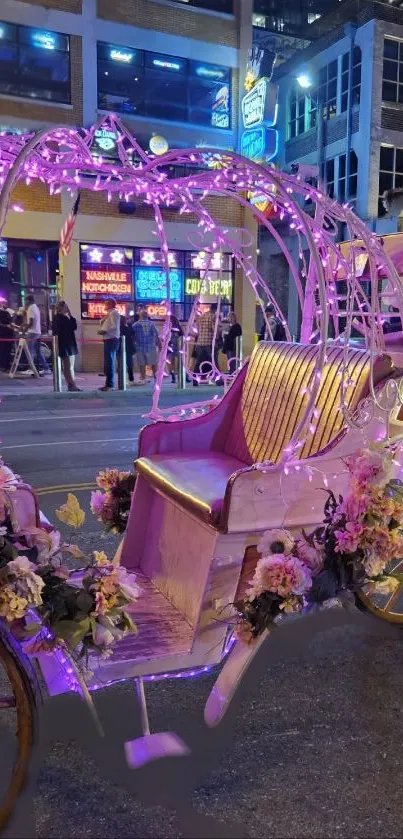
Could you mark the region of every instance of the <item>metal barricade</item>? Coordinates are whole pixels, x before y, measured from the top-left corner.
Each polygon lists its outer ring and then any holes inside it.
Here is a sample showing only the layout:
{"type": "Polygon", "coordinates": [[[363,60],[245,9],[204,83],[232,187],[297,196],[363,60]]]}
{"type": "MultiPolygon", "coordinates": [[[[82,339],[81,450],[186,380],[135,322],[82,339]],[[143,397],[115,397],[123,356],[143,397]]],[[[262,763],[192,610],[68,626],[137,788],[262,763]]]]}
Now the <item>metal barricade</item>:
{"type": "Polygon", "coordinates": [[[126,340],[124,336],[121,337],[119,352],[118,355],[118,389],[122,391],[127,391],[127,371],[126,348],[126,340]]]}
{"type": "Polygon", "coordinates": [[[58,393],[62,392],[61,362],[59,352],[58,337],[54,334],[52,341],[53,365],[53,388],[54,392],[58,393]]]}
{"type": "Polygon", "coordinates": [[[237,365],[239,367],[241,366],[243,359],[243,340],[242,335],[236,337],[235,346],[235,350],[237,365]]]}
{"type": "Polygon", "coordinates": [[[186,388],[186,361],[184,352],[184,348],[185,344],[183,335],[178,338],[178,366],[177,387],[182,390],[186,388]]]}

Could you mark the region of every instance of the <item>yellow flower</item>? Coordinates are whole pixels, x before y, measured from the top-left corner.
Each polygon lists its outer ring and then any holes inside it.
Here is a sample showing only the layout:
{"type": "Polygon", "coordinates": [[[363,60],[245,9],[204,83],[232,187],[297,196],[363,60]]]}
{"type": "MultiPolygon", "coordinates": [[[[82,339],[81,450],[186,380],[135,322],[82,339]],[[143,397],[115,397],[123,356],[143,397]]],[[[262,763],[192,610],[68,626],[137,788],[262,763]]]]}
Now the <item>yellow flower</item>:
{"type": "Polygon", "coordinates": [[[105,552],[103,551],[93,551],[94,560],[96,565],[98,566],[102,566],[110,564],[109,560],[105,552]]]}
{"type": "Polygon", "coordinates": [[[85,513],[81,508],[77,498],[73,493],[68,493],[67,502],[58,509],[56,510],[56,514],[59,520],[72,527],[77,528],[81,527],[85,520],[85,513]]]}

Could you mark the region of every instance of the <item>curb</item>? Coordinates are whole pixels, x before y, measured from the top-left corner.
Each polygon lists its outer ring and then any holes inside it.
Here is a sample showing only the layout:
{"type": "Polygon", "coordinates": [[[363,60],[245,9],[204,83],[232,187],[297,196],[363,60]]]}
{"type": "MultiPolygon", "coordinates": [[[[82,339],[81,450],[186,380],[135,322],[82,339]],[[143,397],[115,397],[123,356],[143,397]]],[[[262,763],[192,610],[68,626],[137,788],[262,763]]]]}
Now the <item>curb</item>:
{"type": "MultiPolygon", "coordinates": [[[[13,400],[36,401],[46,399],[57,399],[80,400],[90,398],[103,400],[123,398],[135,401],[138,395],[143,397],[148,395],[151,401],[153,392],[152,389],[138,387],[125,391],[116,390],[105,393],[98,390],[87,390],[79,392],[70,392],[66,391],[59,393],[53,391],[49,391],[33,393],[22,393],[2,392],[0,388],[0,401],[13,400]]],[[[162,392],[162,397],[176,394],[178,398],[185,395],[189,395],[189,401],[195,401],[190,397],[190,393],[194,393],[193,389],[189,388],[185,390],[167,390],[162,392]]],[[[219,392],[219,388],[205,387],[199,387],[197,393],[214,393],[219,392]]]]}

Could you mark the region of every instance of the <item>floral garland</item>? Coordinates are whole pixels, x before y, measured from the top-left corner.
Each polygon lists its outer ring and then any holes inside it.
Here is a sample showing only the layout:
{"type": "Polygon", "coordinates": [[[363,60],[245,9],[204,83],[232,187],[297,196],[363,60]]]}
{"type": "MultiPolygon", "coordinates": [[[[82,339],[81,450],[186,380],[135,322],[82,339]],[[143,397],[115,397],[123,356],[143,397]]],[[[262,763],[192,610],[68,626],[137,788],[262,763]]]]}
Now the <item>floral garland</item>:
{"type": "Polygon", "coordinates": [[[235,603],[236,615],[235,634],[241,640],[249,644],[283,615],[289,613],[300,613],[332,603],[348,592],[355,593],[362,589],[368,593],[392,594],[403,581],[403,574],[387,572],[388,566],[403,557],[403,483],[391,477],[394,450],[384,445],[375,445],[368,449],[360,451],[346,461],[350,476],[349,490],[345,499],[329,491],[324,510],[325,516],[323,525],[307,535],[303,530],[300,538],[294,539],[287,530],[267,530],[257,548],[261,555],[245,598],[235,603]]]}
{"type": "MultiPolygon", "coordinates": [[[[72,653],[80,658],[92,651],[108,658],[113,644],[129,633],[136,633],[136,627],[127,608],[138,598],[140,590],[135,581],[135,575],[129,574],[126,569],[110,562],[104,552],[95,551],[88,558],[77,546],[63,543],[59,532],[35,527],[25,531],[14,532],[10,516],[6,515],[0,533],[0,617],[6,621],[10,630],[24,645],[25,651],[32,654],[53,650],[59,643],[67,646],[72,653]],[[63,564],[63,554],[86,561],[86,566],[77,574],[63,564]]],[[[55,512],[59,519],[74,529],[81,527],[86,518],[75,495],[69,494],[66,503],[55,512]]],[[[0,483],[2,473],[0,463],[0,483]]]]}
{"type": "Polygon", "coordinates": [[[91,510],[98,520],[103,524],[107,531],[117,534],[121,534],[125,532],[131,504],[131,499],[135,484],[136,478],[134,474],[129,472],[120,472],[116,469],[107,469],[97,475],[96,483],[100,489],[91,493],[91,510]]]}

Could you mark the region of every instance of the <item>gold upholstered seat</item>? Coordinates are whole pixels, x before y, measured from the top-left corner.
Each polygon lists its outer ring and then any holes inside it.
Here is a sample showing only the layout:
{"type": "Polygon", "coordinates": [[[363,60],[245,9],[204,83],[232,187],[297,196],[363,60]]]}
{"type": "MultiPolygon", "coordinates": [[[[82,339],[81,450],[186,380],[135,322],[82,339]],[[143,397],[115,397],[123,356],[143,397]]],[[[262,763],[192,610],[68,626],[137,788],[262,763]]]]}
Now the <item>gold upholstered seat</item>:
{"type": "MultiPolygon", "coordinates": [[[[308,403],[310,386],[313,382],[319,347],[285,343],[261,343],[255,348],[247,369],[241,373],[243,381],[232,387],[217,409],[201,418],[173,424],[179,427],[173,444],[169,445],[169,436],[150,452],[142,445],[136,469],[154,488],[215,527],[225,527],[222,516],[223,503],[229,480],[236,472],[254,464],[269,461],[277,463],[292,439],[308,403]],[[216,427],[213,434],[207,433],[217,411],[216,427]],[[192,430],[195,441],[192,449],[192,430]]],[[[315,418],[310,429],[305,430],[302,444],[295,453],[295,457],[308,458],[318,454],[340,437],[345,431],[341,402],[342,373],[345,355],[342,347],[329,348],[315,399],[315,418]]],[[[369,390],[370,355],[362,350],[348,349],[344,399],[347,409],[354,410],[369,390]]],[[[393,372],[390,357],[382,356],[375,360],[374,384],[385,378],[393,372]]]]}

